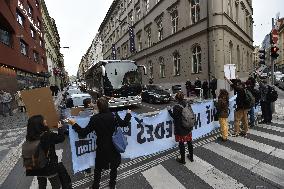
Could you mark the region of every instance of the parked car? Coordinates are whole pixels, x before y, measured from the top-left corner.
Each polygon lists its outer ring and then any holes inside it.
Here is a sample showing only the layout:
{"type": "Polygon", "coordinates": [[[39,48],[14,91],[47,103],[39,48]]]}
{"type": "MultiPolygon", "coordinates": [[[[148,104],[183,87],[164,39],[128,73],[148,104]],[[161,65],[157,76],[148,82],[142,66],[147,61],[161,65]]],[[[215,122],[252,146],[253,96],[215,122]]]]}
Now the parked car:
{"type": "Polygon", "coordinates": [[[159,86],[155,85],[146,85],[143,87],[142,94],[142,101],[152,103],[166,103],[170,102],[171,98],[171,97],[170,93],[164,90],[159,86]]]}
{"type": "Polygon", "coordinates": [[[88,94],[82,93],[84,94],[75,94],[71,95],[71,97],[73,101],[74,107],[81,107],[85,106],[83,104],[83,100],[87,98],[91,98],[92,97],[88,94]]]}
{"type": "Polygon", "coordinates": [[[283,90],[284,90],[284,77],[283,77],[277,82],[278,86],[277,84],[278,88],[279,88],[283,90]]]}

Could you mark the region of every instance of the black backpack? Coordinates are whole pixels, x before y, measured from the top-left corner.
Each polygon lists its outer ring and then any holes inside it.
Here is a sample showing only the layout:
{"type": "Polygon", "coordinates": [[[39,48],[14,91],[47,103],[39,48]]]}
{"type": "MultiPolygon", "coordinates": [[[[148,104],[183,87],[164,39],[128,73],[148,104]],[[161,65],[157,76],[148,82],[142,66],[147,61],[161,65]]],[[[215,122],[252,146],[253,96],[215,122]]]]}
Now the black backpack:
{"type": "Polygon", "coordinates": [[[261,96],[260,90],[256,89],[252,89],[254,90],[252,92],[255,99],[255,103],[258,104],[260,102],[261,96]]]}
{"type": "Polygon", "coordinates": [[[22,151],[23,165],[26,169],[27,170],[34,170],[41,169],[45,167],[46,167],[49,162],[49,151],[48,149],[47,153],[43,150],[40,144],[40,140],[37,140],[33,141],[25,141],[22,147],[22,151]]]}
{"type": "Polygon", "coordinates": [[[278,94],[274,87],[270,86],[268,86],[267,101],[271,102],[275,102],[278,98],[278,94]]]}
{"type": "Polygon", "coordinates": [[[178,104],[177,105],[182,108],[182,115],[181,113],[182,121],[182,126],[187,129],[191,131],[191,129],[192,131],[195,124],[195,116],[190,104],[188,102],[187,104],[184,108],[182,105],[178,104]]]}

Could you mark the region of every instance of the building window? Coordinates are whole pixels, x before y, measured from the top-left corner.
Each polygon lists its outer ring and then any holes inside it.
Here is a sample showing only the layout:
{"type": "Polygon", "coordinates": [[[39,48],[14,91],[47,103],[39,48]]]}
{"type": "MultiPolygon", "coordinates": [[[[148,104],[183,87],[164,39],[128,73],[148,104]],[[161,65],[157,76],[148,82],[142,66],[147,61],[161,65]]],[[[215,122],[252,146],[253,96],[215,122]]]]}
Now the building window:
{"type": "Polygon", "coordinates": [[[233,54],[232,56],[233,50],[233,45],[231,41],[230,40],[229,47],[229,64],[233,64],[233,59],[232,61],[233,54]]]}
{"type": "Polygon", "coordinates": [[[142,49],[142,44],[141,33],[140,33],[138,34],[137,35],[137,39],[138,47],[138,51],[141,51],[142,49]]]}
{"type": "Polygon", "coordinates": [[[131,11],[128,16],[129,18],[130,25],[133,26],[134,24],[134,20],[133,11],[131,11]]]}
{"type": "Polygon", "coordinates": [[[191,0],[191,19],[193,24],[198,22],[200,19],[200,5],[199,0],[191,0]]]}
{"type": "Polygon", "coordinates": [[[236,1],[235,6],[236,11],[235,9],[236,13],[236,20],[235,20],[238,25],[239,21],[239,5],[236,1]]]}
{"type": "Polygon", "coordinates": [[[44,58],[42,56],[41,61],[41,63],[44,64],[44,58]]]}
{"type": "Polygon", "coordinates": [[[28,54],[28,45],[22,40],[20,40],[20,42],[21,54],[25,55],[26,57],[28,54]]]}
{"type": "Polygon", "coordinates": [[[38,0],[35,0],[35,5],[38,9],[39,7],[39,5],[38,0]]]}
{"type": "Polygon", "coordinates": [[[179,11],[175,10],[171,13],[172,27],[172,34],[176,33],[178,30],[178,12],[179,11]]]}
{"type": "Polygon", "coordinates": [[[141,19],[141,10],[139,5],[137,8],[136,6],[136,19],[137,21],[141,19]]]}
{"type": "Polygon", "coordinates": [[[176,51],[173,55],[174,69],[174,76],[179,76],[180,74],[180,67],[181,69],[180,60],[180,54],[177,52],[176,51]]]}
{"type": "Polygon", "coordinates": [[[159,58],[160,66],[160,76],[161,78],[165,78],[165,67],[164,58],[162,57],[159,58]]]}
{"type": "Polygon", "coordinates": [[[151,34],[151,27],[150,26],[146,28],[146,32],[147,46],[148,48],[151,47],[152,43],[151,34]]]}
{"type": "Polygon", "coordinates": [[[163,29],[162,18],[161,18],[157,21],[158,35],[158,39],[160,42],[163,38],[163,29]]]}
{"type": "Polygon", "coordinates": [[[39,63],[39,54],[35,51],[33,51],[33,57],[35,62],[39,63]]]}
{"type": "Polygon", "coordinates": [[[31,29],[31,37],[35,39],[36,38],[36,34],[35,30],[31,27],[30,31],[31,29]]]}
{"type": "Polygon", "coordinates": [[[17,10],[16,15],[17,17],[17,21],[20,25],[24,27],[24,16],[17,10]]]}
{"type": "Polygon", "coordinates": [[[40,30],[41,28],[41,23],[38,17],[37,19],[37,25],[39,28],[40,30]]]}
{"type": "Polygon", "coordinates": [[[42,39],[40,39],[39,42],[41,47],[44,47],[44,44],[42,39]]]}
{"type": "Polygon", "coordinates": [[[201,47],[198,45],[197,45],[193,48],[192,53],[192,73],[198,73],[202,72],[201,57],[201,47]]]}
{"type": "Polygon", "coordinates": [[[8,46],[11,46],[11,34],[10,32],[5,30],[5,29],[0,28],[0,42],[8,46]]]}
{"type": "Polygon", "coordinates": [[[145,10],[146,14],[149,12],[150,8],[149,0],[144,0],[145,10]]]}
{"type": "Polygon", "coordinates": [[[227,8],[227,14],[232,18],[233,18],[232,13],[232,0],[228,0],[228,8],[227,6],[228,10],[227,8]]]}
{"type": "Polygon", "coordinates": [[[32,6],[28,3],[28,14],[32,16],[33,14],[33,10],[32,6]]]}
{"type": "Polygon", "coordinates": [[[154,78],[153,77],[154,70],[153,63],[150,59],[149,64],[149,72],[150,78],[154,78]]]}

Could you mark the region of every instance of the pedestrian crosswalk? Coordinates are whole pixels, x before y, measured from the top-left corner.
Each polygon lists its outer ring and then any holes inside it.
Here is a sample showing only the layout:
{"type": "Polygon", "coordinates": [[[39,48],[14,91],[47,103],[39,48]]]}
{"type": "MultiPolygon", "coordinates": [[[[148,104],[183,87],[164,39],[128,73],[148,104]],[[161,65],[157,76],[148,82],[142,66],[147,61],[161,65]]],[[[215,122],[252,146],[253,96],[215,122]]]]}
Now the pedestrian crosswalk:
{"type": "MultiPolygon", "coordinates": [[[[248,137],[230,137],[226,143],[217,140],[206,142],[204,140],[202,145],[195,148],[194,163],[187,160],[185,165],[178,164],[174,159],[178,154],[176,151],[161,158],[165,158],[164,161],[160,161],[155,165],[155,160],[151,161],[152,167],[149,167],[145,164],[135,168],[141,170],[140,174],[134,170],[129,170],[127,171],[128,175],[123,172],[118,175],[118,183],[117,188],[130,188],[134,186],[131,180],[139,179],[139,185],[142,181],[142,185],[136,188],[170,189],[175,188],[185,189],[184,188],[200,188],[229,189],[262,188],[284,188],[284,139],[281,135],[283,127],[267,125],[260,125],[249,131],[248,137]],[[188,184],[181,175],[188,178],[192,177],[192,173],[198,181],[200,186],[196,187],[194,183],[188,184]],[[266,144],[267,139],[283,145],[266,144]],[[263,132],[262,128],[277,132],[273,134],[263,132]],[[134,171],[134,174],[129,174],[134,171]],[[142,168],[147,167],[146,170],[142,168]],[[174,166],[177,168],[172,168],[174,166]]],[[[108,179],[100,183],[105,187],[108,179]]]]}

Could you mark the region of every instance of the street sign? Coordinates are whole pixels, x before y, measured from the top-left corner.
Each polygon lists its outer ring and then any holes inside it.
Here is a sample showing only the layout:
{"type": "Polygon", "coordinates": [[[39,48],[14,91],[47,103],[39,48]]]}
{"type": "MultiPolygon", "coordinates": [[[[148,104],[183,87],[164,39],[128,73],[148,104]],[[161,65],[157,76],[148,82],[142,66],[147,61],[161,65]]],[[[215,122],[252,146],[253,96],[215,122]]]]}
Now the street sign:
{"type": "Polygon", "coordinates": [[[278,30],[276,29],[272,29],[271,33],[272,35],[272,40],[274,44],[277,44],[278,40],[278,30]]]}

